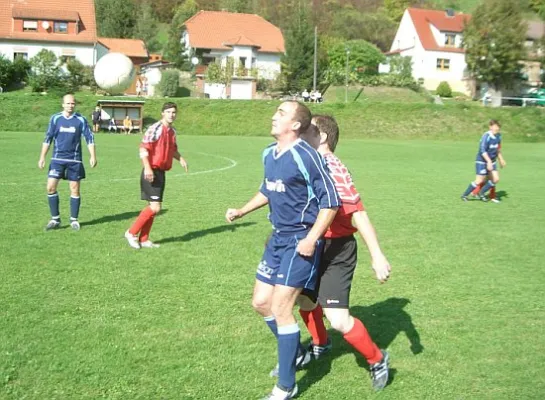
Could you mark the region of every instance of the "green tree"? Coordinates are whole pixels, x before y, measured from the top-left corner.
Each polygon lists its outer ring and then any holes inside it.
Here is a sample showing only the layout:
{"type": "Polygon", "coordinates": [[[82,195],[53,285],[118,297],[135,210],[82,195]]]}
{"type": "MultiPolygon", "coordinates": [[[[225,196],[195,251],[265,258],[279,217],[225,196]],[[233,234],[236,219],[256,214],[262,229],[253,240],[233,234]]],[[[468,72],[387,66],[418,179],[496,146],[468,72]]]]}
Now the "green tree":
{"type": "Polygon", "coordinates": [[[231,12],[244,13],[250,13],[254,12],[253,6],[254,6],[253,2],[248,0],[221,0],[220,5],[220,9],[224,9],[231,12]]]}
{"type": "Polygon", "coordinates": [[[289,27],[284,34],[286,53],[282,58],[283,68],[287,85],[286,90],[291,91],[298,91],[310,87],[313,79],[314,36],[314,30],[312,26],[309,22],[309,12],[307,4],[303,1],[299,1],[290,20],[289,27]]]}
{"type": "Polygon", "coordinates": [[[178,7],[170,24],[167,43],[163,51],[163,55],[165,59],[173,63],[178,69],[187,70],[191,67],[188,58],[185,54],[185,47],[182,41],[182,33],[184,29],[184,23],[190,18],[197,13],[198,9],[197,1],[193,0],[186,0],[183,4],[178,7]]]}
{"type": "Polygon", "coordinates": [[[528,4],[530,9],[536,13],[543,19],[545,19],[545,0],[529,0],[528,4]]]}
{"type": "Polygon", "coordinates": [[[384,8],[386,15],[394,21],[398,23],[401,19],[405,10],[412,4],[411,0],[384,0],[384,8]]]}
{"type": "Polygon", "coordinates": [[[149,52],[154,52],[159,50],[159,42],[157,38],[157,33],[158,23],[153,9],[149,0],[146,0],[140,4],[137,22],[135,28],[135,37],[144,41],[149,52]]]}
{"type": "Polygon", "coordinates": [[[463,42],[466,49],[466,60],[470,73],[478,80],[489,84],[498,89],[512,86],[520,77],[521,65],[520,61],[526,57],[526,52],[524,44],[527,29],[527,25],[523,20],[521,5],[511,0],[488,0],[479,5],[475,10],[470,21],[465,25],[463,42]]]}
{"type": "Polygon", "coordinates": [[[30,60],[30,62],[32,69],[29,79],[29,83],[33,91],[37,92],[46,91],[52,88],[57,87],[61,84],[61,70],[58,64],[56,55],[51,51],[43,48],[39,53],[30,60]]]}
{"type": "Polygon", "coordinates": [[[348,65],[349,81],[361,81],[366,76],[378,74],[378,65],[386,59],[378,48],[372,44],[363,40],[354,40],[343,43],[339,43],[332,47],[328,54],[329,58],[329,66],[327,74],[327,78],[328,82],[337,84],[344,83],[346,76],[346,66],[348,57],[348,65]]]}
{"type": "Polygon", "coordinates": [[[0,85],[4,90],[11,82],[13,73],[12,62],[8,59],[2,54],[0,52],[0,85]]]}
{"type": "Polygon", "coordinates": [[[98,30],[99,36],[117,38],[133,38],[135,31],[136,21],[139,17],[137,14],[137,9],[133,1],[119,0],[95,0],[96,18],[98,25],[98,30]]]}

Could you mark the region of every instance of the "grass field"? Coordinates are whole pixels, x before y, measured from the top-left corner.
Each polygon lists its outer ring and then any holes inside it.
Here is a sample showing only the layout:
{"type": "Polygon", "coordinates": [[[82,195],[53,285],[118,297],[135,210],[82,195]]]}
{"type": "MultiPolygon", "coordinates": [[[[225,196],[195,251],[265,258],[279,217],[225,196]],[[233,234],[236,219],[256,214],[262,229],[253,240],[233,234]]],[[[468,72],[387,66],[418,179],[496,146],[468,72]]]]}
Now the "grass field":
{"type": "MultiPolygon", "coordinates": [[[[268,392],[274,383],[267,375],[276,362],[275,342],[261,319],[251,309],[250,300],[255,271],[269,228],[263,209],[230,226],[223,222],[226,208],[241,205],[255,193],[261,179],[260,150],[271,140],[255,138],[181,136],[180,146],[191,168],[186,175],[179,166],[169,173],[164,212],[156,220],[151,237],[163,246],[159,249],[135,251],[128,247],[122,235],[144,205],[139,199],[137,136],[97,136],[99,164],[82,184],[81,232],[64,229],[46,233],[42,230],[49,217],[45,193],[45,172],[36,169],[41,133],[0,133],[0,154],[2,215],[0,310],[0,399],[256,399],[268,392]]],[[[332,332],[334,347],[331,355],[297,375],[302,399],[542,399],[545,392],[545,312],[543,302],[545,275],[541,263],[544,258],[545,144],[511,143],[503,147],[508,164],[499,183],[502,205],[459,201],[459,196],[472,178],[476,143],[343,139],[337,152],[351,169],[394,271],[389,283],[381,286],[373,279],[364,245],[360,246],[360,263],[352,296],[352,313],[362,318],[380,346],[391,350],[394,381],[382,393],[373,395],[362,358],[354,356],[339,335],[332,332]]],[[[69,199],[67,184],[60,184],[61,214],[66,225],[69,199]]]]}

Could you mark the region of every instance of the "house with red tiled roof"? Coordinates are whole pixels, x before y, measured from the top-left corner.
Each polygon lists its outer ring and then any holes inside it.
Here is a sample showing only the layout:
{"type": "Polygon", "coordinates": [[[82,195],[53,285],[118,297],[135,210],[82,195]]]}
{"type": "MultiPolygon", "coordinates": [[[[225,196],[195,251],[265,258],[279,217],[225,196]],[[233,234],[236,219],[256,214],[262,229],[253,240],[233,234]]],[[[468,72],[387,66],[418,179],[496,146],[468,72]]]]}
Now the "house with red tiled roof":
{"type": "Polygon", "coordinates": [[[462,41],[464,25],[470,19],[470,15],[457,13],[452,10],[431,10],[412,8],[407,8],[402,18],[388,55],[398,54],[402,56],[408,56],[412,58],[413,77],[421,82],[426,89],[435,90],[441,81],[447,81],[452,89],[456,91],[469,94],[472,89],[472,81],[468,76],[465,58],[465,51],[462,46],[462,41]]]}
{"type": "Polygon", "coordinates": [[[0,53],[10,60],[18,57],[29,59],[45,48],[54,52],[58,58],[65,59],[74,58],[86,65],[94,65],[98,59],[97,48],[97,38],[94,0],[73,0],[68,3],[62,0],[0,0],[0,53]]]}
{"type": "MultiPolygon", "coordinates": [[[[253,98],[255,91],[255,77],[250,72],[255,70],[260,78],[273,79],[281,72],[280,60],[285,51],[283,34],[279,28],[259,16],[254,14],[234,13],[223,11],[200,11],[184,23],[185,28],[182,38],[189,55],[196,58],[197,65],[196,69],[200,84],[205,86],[203,79],[207,66],[214,62],[220,62],[225,66],[227,58],[233,58],[235,74],[230,87],[223,92],[223,97],[238,98],[253,98]]],[[[207,93],[206,87],[202,89],[207,93]]],[[[212,92],[209,93],[213,97],[212,92]]]]}

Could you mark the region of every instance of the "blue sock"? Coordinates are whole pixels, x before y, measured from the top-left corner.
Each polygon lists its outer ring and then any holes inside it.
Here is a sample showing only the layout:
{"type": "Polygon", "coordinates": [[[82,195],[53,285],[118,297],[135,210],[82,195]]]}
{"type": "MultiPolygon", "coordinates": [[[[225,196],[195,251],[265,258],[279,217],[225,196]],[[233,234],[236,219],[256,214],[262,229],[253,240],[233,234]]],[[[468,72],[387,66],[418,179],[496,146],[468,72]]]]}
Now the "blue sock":
{"type": "Polygon", "coordinates": [[[478,186],[473,182],[471,182],[471,183],[466,190],[462,195],[462,197],[466,197],[478,186]]]}
{"type": "Polygon", "coordinates": [[[278,329],[276,321],[274,316],[270,316],[268,317],[264,317],[264,319],[267,325],[271,331],[275,336],[278,340],[278,329]]]}
{"type": "Polygon", "coordinates": [[[59,201],[59,197],[58,192],[55,192],[55,193],[47,195],[51,216],[52,219],[56,220],[60,220],[59,201]]]}
{"type": "Polygon", "coordinates": [[[291,325],[278,327],[278,356],[279,370],[278,385],[281,389],[290,390],[295,386],[296,370],[296,359],[300,343],[300,331],[297,323],[291,325]]]}
{"type": "Polygon", "coordinates": [[[495,184],[490,180],[488,180],[487,184],[483,187],[479,193],[479,196],[483,196],[493,187],[495,187],[495,184]]]}
{"type": "Polygon", "coordinates": [[[81,201],[80,197],[75,197],[71,196],[70,201],[71,220],[76,220],[78,219],[80,206],[81,201]]]}

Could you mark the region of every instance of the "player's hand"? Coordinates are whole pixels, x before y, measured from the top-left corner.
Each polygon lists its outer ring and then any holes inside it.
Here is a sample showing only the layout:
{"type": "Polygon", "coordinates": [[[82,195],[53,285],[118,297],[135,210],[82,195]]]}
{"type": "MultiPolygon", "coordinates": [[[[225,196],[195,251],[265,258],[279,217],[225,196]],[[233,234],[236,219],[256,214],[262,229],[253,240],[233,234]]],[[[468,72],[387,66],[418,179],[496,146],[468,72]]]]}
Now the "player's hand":
{"type": "Polygon", "coordinates": [[[228,209],[225,215],[226,221],[229,223],[233,222],[233,221],[242,217],[243,215],[241,211],[237,209],[233,209],[232,208],[228,209]]]}
{"type": "Polygon", "coordinates": [[[43,169],[45,166],[45,159],[40,158],[38,162],[38,165],[39,169],[43,169]]]}
{"type": "Polygon", "coordinates": [[[492,162],[488,162],[487,165],[487,170],[489,171],[493,171],[493,164],[492,162]]]}
{"type": "Polygon", "coordinates": [[[385,283],[388,279],[390,275],[391,271],[391,267],[388,261],[385,256],[381,254],[379,257],[373,258],[372,263],[372,267],[375,272],[377,278],[381,283],[385,283]]]}
{"type": "Polygon", "coordinates": [[[507,164],[506,161],[502,160],[500,160],[500,165],[503,169],[507,164]]]}
{"type": "Polygon", "coordinates": [[[91,157],[90,160],[90,164],[91,168],[94,168],[97,164],[97,162],[96,157],[91,157]]]}
{"type": "Polygon", "coordinates": [[[314,241],[308,238],[303,238],[305,239],[300,240],[297,246],[297,247],[296,251],[302,256],[306,257],[310,257],[314,254],[316,246],[316,241],[314,241]]]}
{"type": "Polygon", "coordinates": [[[144,179],[148,181],[149,182],[153,182],[154,178],[153,171],[154,170],[145,168],[144,171],[144,179]]]}
{"type": "Polygon", "coordinates": [[[188,172],[188,165],[184,158],[180,157],[179,161],[181,166],[185,169],[186,172],[188,172]]]}

